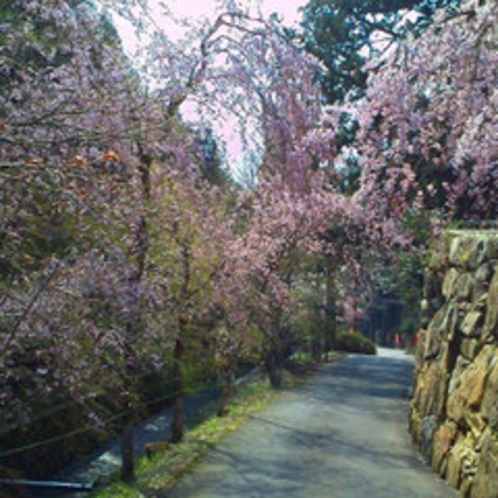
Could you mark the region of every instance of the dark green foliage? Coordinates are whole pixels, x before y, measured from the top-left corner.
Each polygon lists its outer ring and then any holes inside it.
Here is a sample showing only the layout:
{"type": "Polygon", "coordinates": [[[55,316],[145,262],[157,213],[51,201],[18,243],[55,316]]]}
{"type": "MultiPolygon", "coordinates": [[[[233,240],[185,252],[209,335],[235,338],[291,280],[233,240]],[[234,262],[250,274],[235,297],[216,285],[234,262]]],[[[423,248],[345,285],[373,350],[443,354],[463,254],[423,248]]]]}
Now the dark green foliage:
{"type": "Polygon", "coordinates": [[[407,318],[403,320],[403,321],[400,328],[400,332],[403,338],[408,339],[412,339],[414,336],[417,330],[417,321],[412,318],[407,318]]]}
{"type": "Polygon", "coordinates": [[[303,17],[300,36],[306,49],[320,59],[326,65],[326,71],[320,77],[323,89],[328,103],[342,102],[346,97],[355,99],[362,96],[366,87],[367,73],[361,68],[367,60],[379,50],[372,41],[372,33],[379,34],[388,41],[394,41],[404,36],[408,30],[418,33],[428,24],[437,8],[453,8],[461,4],[459,0],[310,0],[303,10],[303,17]],[[410,9],[419,15],[416,21],[403,19],[403,13],[410,9]]]}
{"type": "Polygon", "coordinates": [[[340,351],[373,355],[377,354],[376,353],[376,347],[374,343],[369,339],[364,336],[360,333],[356,332],[342,332],[337,335],[336,340],[336,349],[340,351]]]}
{"type": "Polygon", "coordinates": [[[331,333],[328,324],[328,320],[320,313],[313,309],[314,312],[309,313],[302,321],[299,327],[301,347],[310,352],[312,357],[316,362],[321,358],[322,353],[326,352],[326,343],[330,343],[329,337],[331,333]]]}
{"type": "MultiPolygon", "coordinates": [[[[27,448],[23,451],[0,458],[0,467],[5,473],[1,477],[9,477],[9,468],[13,477],[28,476],[34,479],[42,479],[51,476],[58,471],[78,460],[82,455],[90,454],[115,435],[111,430],[97,424],[92,425],[89,421],[90,413],[93,420],[106,420],[115,415],[117,409],[108,398],[103,405],[94,399],[83,404],[68,401],[50,399],[46,398],[33,402],[33,419],[29,425],[23,425],[9,432],[0,432],[0,445],[1,449],[27,448]],[[35,442],[51,441],[47,444],[30,446],[35,442]],[[62,439],[60,434],[72,434],[62,439]]],[[[0,489],[0,497],[8,496],[13,498],[13,495],[2,495],[0,489]]],[[[34,496],[24,494],[21,496],[34,496]]]]}
{"type": "Polygon", "coordinates": [[[196,132],[196,144],[198,148],[198,153],[200,160],[201,177],[210,183],[210,184],[225,187],[230,183],[230,177],[228,172],[223,168],[222,161],[222,155],[220,152],[218,144],[211,127],[207,126],[196,132]]]}

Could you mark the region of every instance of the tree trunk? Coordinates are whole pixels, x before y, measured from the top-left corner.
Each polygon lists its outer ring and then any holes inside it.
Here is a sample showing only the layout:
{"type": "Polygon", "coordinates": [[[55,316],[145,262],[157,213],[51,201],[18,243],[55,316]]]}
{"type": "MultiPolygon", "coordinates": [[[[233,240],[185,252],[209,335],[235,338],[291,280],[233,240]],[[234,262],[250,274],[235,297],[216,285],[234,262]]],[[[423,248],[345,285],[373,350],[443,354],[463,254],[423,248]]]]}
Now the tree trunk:
{"type": "MultiPolygon", "coordinates": [[[[122,454],[121,477],[122,481],[127,482],[131,482],[135,479],[134,468],[134,458],[133,435],[133,414],[129,412],[124,414],[122,441],[122,449],[121,454],[122,454]]],[[[129,409],[128,405],[127,409],[129,409]]]]}
{"type": "Polygon", "coordinates": [[[228,412],[227,405],[230,395],[232,387],[232,376],[230,372],[229,374],[225,376],[222,389],[220,396],[219,405],[217,413],[219,417],[225,416],[228,412]]]}
{"type": "MultiPolygon", "coordinates": [[[[179,299],[180,307],[178,311],[177,322],[177,337],[175,341],[173,372],[173,418],[171,426],[171,442],[175,443],[180,442],[183,438],[183,411],[182,400],[183,390],[182,361],[184,346],[183,342],[186,332],[186,327],[188,323],[188,315],[186,312],[190,296],[189,289],[191,274],[190,261],[191,263],[191,253],[190,246],[184,241],[178,240],[180,247],[180,251],[179,255],[182,268],[182,281],[179,293],[179,299]]],[[[174,227],[174,232],[177,236],[178,227],[174,227]]]]}
{"type": "MultiPolygon", "coordinates": [[[[134,381],[136,373],[135,343],[141,332],[142,324],[141,309],[135,302],[136,308],[134,315],[128,322],[126,326],[125,357],[125,393],[123,399],[123,403],[125,411],[123,418],[122,451],[121,479],[125,482],[130,482],[135,479],[134,466],[134,448],[133,443],[134,411],[135,403],[130,393],[134,391],[134,381]]],[[[138,143],[141,159],[138,169],[140,173],[141,182],[142,206],[138,227],[136,231],[132,254],[136,257],[134,271],[128,282],[132,291],[131,295],[136,296],[136,292],[143,278],[149,245],[149,233],[146,212],[143,208],[151,199],[151,187],[150,172],[154,158],[144,155],[142,145],[138,143]]]]}
{"type": "Polygon", "coordinates": [[[311,356],[313,360],[313,361],[318,362],[320,361],[322,354],[323,349],[320,339],[321,338],[313,337],[311,343],[311,356]]]}
{"type": "Polygon", "coordinates": [[[324,326],[325,334],[325,342],[324,346],[325,350],[325,361],[328,362],[329,358],[329,351],[332,350],[335,344],[336,328],[336,309],[337,293],[335,279],[335,273],[332,261],[331,261],[326,262],[325,285],[325,322],[324,326]]]}
{"type": "Polygon", "coordinates": [[[173,405],[173,416],[171,428],[171,441],[175,443],[181,441],[183,437],[183,409],[182,405],[183,385],[183,380],[182,376],[181,365],[183,346],[181,339],[177,339],[175,343],[173,373],[173,388],[174,392],[173,405]]]}
{"type": "Polygon", "coordinates": [[[282,387],[282,370],[279,358],[278,352],[274,350],[268,352],[265,356],[265,366],[270,382],[272,388],[279,389],[282,387]]]}

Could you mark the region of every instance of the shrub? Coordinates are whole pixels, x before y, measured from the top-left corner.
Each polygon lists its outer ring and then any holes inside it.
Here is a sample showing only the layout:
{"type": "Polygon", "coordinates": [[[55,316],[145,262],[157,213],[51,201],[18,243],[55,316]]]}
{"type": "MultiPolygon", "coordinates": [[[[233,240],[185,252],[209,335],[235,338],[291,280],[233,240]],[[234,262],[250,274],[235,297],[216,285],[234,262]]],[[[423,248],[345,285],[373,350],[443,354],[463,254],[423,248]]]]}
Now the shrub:
{"type": "Polygon", "coordinates": [[[417,323],[414,319],[410,318],[407,318],[402,321],[402,323],[400,327],[400,332],[403,338],[410,341],[413,339],[416,333],[417,329],[417,323]]]}
{"type": "Polygon", "coordinates": [[[342,351],[353,353],[358,353],[375,355],[377,353],[375,344],[369,339],[358,332],[342,332],[337,335],[336,342],[336,346],[337,350],[342,351]]]}

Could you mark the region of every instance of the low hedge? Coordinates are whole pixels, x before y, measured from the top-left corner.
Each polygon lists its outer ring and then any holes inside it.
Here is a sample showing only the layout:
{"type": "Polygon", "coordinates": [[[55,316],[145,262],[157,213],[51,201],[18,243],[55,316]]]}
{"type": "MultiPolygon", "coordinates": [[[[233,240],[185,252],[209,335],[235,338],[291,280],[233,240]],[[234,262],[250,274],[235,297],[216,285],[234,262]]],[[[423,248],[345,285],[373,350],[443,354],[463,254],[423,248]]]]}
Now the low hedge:
{"type": "Polygon", "coordinates": [[[336,349],[340,351],[365,354],[375,355],[377,352],[375,344],[371,340],[364,336],[360,333],[356,332],[342,332],[337,335],[336,340],[336,349]]]}

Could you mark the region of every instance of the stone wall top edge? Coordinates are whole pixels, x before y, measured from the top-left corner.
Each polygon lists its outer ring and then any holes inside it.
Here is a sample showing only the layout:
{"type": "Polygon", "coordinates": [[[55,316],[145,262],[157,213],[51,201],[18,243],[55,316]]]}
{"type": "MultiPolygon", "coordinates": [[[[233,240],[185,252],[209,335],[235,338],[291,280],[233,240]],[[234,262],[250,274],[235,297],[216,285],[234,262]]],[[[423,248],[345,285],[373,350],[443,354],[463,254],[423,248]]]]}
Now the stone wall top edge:
{"type": "Polygon", "coordinates": [[[451,229],[444,232],[449,235],[458,237],[462,236],[469,237],[498,237],[498,229],[451,229]]]}

